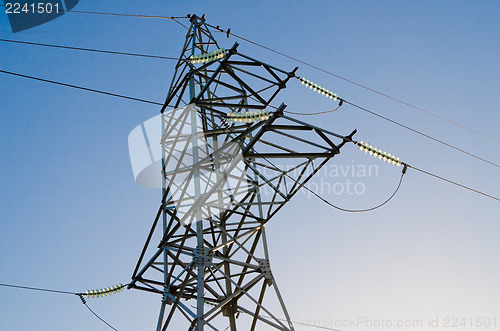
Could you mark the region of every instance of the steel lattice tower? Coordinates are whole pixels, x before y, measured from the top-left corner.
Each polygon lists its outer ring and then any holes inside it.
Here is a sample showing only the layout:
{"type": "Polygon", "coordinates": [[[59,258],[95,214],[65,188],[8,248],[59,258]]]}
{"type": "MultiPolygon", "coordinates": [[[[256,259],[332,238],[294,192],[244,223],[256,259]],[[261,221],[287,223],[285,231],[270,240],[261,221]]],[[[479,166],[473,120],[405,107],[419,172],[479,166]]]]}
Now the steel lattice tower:
{"type": "Polygon", "coordinates": [[[187,330],[224,330],[229,323],[229,330],[261,330],[264,326],[280,330],[294,330],[270,266],[265,227],[268,221],[326,164],[353,135],[342,136],[292,118],[284,114],[285,105],[283,103],[267,116],[260,117],[258,111],[266,109],[291,78],[295,77],[295,70],[287,72],[240,53],[237,44],[227,51],[212,53],[219,48],[210,28],[202,17],[192,16],[185,43],[162,111],[163,187],[162,201],[132,277],[129,287],[159,294],[163,297],[156,331],[166,330],[176,312],[187,318],[187,330]],[[244,121],[228,123],[227,112],[256,115],[260,121],[244,121]],[[198,63],[192,59],[201,55],[209,60],[198,63]]]}

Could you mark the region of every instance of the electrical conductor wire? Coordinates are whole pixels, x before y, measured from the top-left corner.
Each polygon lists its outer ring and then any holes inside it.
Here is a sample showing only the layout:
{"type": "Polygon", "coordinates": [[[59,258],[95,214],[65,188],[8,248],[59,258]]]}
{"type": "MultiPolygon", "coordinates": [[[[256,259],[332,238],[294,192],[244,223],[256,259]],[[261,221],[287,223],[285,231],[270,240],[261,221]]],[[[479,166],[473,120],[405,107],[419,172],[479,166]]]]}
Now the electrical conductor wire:
{"type": "MultiPolygon", "coordinates": [[[[404,165],[400,179],[396,189],[389,198],[382,203],[376,206],[370,208],[364,209],[347,209],[334,205],[324,198],[309,188],[305,184],[300,187],[305,189],[330,206],[341,211],[348,212],[365,212],[372,211],[381,207],[388,203],[395,196],[399,189],[402,183],[403,178],[406,173],[407,166],[404,165]]],[[[261,157],[274,167],[277,168],[273,163],[266,158],[262,156],[261,157]]],[[[286,173],[283,174],[293,181],[296,180],[286,173]]]]}
{"type": "MultiPolygon", "coordinates": [[[[0,73],[3,73],[12,75],[36,80],[55,84],[74,88],[97,93],[113,96],[146,103],[151,104],[163,106],[162,103],[126,96],[94,89],[87,88],[79,86],[63,83],[35,77],[26,75],[19,74],[3,70],[0,70],[0,73]]],[[[410,165],[407,166],[410,167],[421,172],[443,180],[466,189],[490,198],[500,201],[500,199],[493,196],[458,183],[447,179],[410,166],[410,165]]],[[[377,116],[384,117],[380,115],[365,109],[367,111],[372,113],[377,116]]],[[[408,127],[407,128],[413,131],[418,132],[415,130],[408,127]]],[[[399,123],[395,122],[396,124],[406,127],[399,123]]],[[[491,163],[490,161],[484,160],[486,162],[491,163]]],[[[430,139],[436,139],[429,136],[430,139]]],[[[475,154],[474,157],[479,158],[475,154]]],[[[392,120],[388,119],[387,120],[392,122],[392,120]]],[[[499,165],[493,164],[497,167],[499,165]]],[[[467,154],[469,153],[463,151],[467,154]]],[[[426,135],[421,133],[419,134],[426,135]]],[[[347,103],[347,101],[343,101],[347,103]]],[[[360,107],[356,105],[356,107],[360,107]]],[[[452,147],[456,149],[458,148],[452,147]]]]}
{"type": "Polygon", "coordinates": [[[433,137],[429,135],[417,130],[379,114],[366,108],[345,100],[344,99],[344,103],[348,104],[361,110],[369,113],[380,118],[390,122],[406,129],[423,136],[434,141],[444,145],[455,150],[470,156],[487,163],[496,167],[500,168],[499,164],[489,161],[483,158],[447,143],[442,140],[433,137]]]}
{"type": "Polygon", "coordinates": [[[74,295],[78,296],[89,311],[96,317],[104,323],[111,328],[116,331],[118,331],[91,309],[86,302],[86,301],[83,296],[85,294],[75,292],[65,291],[50,289],[35,287],[33,287],[17,285],[1,283],[0,284],[1,287],[6,287],[13,288],[30,290],[35,291],[40,291],[61,294],[65,294],[74,295]]]}
{"type": "Polygon", "coordinates": [[[64,83],[60,82],[27,75],[16,73],[9,71],[1,70],[0,68],[0,73],[2,73],[20,77],[31,79],[48,83],[69,87],[96,93],[112,96],[140,102],[145,103],[156,105],[163,106],[163,103],[156,102],[148,100],[132,97],[114,93],[84,87],[76,85],[64,83]]]}
{"type": "Polygon", "coordinates": [[[314,195],[328,205],[338,210],[346,212],[367,212],[372,211],[381,207],[388,203],[396,194],[399,190],[400,187],[402,183],[402,181],[406,171],[404,169],[403,171],[398,184],[397,187],[390,197],[386,200],[380,204],[370,208],[364,209],[346,209],[335,205],[330,202],[309,188],[305,185],[302,187],[314,195]]]}
{"type": "MultiPolygon", "coordinates": [[[[218,26],[214,26],[210,24],[206,23],[209,26],[234,37],[244,41],[295,61],[325,73],[372,92],[412,108],[444,121],[472,132],[494,141],[500,142],[500,140],[458,123],[438,115],[394,97],[351,80],[324,69],[281,52],[266,46],[230,32],[230,29],[226,30],[222,29],[218,26]]],[[[130,14],[84,11],[72,10],[67,12],[72,13],[89,14],[102,15],[143,18],[164,19],[169,19],[174,21],[186,29],[188,29],[185,25],[178,21],[178,19],[186,19],[190,17],[186,16],[168,16],[152,15],[130,14]]],[[[0,5],[0,6],[5,7],[5,5],[0,5]]]]}
{"type": "MultiPolygon", "coordinates": [[[[182,19],[189,18],[186,16],[169,16],[153,15],[131,14],[116,13],[104,12],[87,11],[73,10],[69,10],[59,9],[59,12],[72,13],[86,14],[103,15],[112,16],[131,17],[142,18],[163,19],[168,19],[172,20],[177,19],[182,19]]],[[[0,7],[6,7],[5,3],[4,5],[0,4],[0,7]]]]}
{"type": "Polygon", "coordinates": [[[115,51],[94,49],[92,48],[87,48],[70,46],[66,46],[50,44],[33,42],[5,39],[0,38],[0,42],[4,42],[22,44],[36,46],[40,46],[56,48],[63,49],[75,50],[93,52],[120,55],[124,55],[138,57],[154,58],[159,59],[176,60],[180,59],[173,57],[168,57],[156,55],[143,54],[126,52],[115,51]]]}
{"type": "Polygon", "coordinates": [[[341,107],[340,103],[339,106],[332,110],[318,112],[310,113],[302,113],[294,112],[286,110],[283,111],[285,112],[291,114],[303,116],[318,115],[335,112],[336,111],[341,107]]]}
{"type": "Polygon", "coordinates": [[[319,67],[307,62],[291,56],[266,46],[230,32],[230,29],[226,30],[222,29],[218,26],[214,26],[207,23],[207,25],[222,32],[249,43],[254,45],[302,64],[347,82],[367,90],[404,105],[444,121],[448,122],[450,124],[457,126],[474,133],[482,136],[486,138],[494,141],[498,143],[500,140],[466,126],[445,118],[439,115],[433,113],[394,97],[351,80],[319,67]]]}

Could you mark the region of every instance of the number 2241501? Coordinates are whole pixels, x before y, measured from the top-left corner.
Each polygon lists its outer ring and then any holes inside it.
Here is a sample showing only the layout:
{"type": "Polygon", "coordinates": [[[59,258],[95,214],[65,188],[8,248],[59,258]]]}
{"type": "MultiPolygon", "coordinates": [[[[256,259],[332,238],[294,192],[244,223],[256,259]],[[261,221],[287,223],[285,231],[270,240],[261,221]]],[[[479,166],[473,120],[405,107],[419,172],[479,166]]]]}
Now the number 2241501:
{"type": "Polygon", "coordinates": [[[58,3],[54,4],[50,3],[44,3],[32,4],[28,5],[28,4],[21,5],[20,3],[6,3],[5,6],[7,14],[19,14],[23,13],[28,14],[28,13],[37,14],[45,14],[58,13],[63,10],[61,10],[58,3]]]}

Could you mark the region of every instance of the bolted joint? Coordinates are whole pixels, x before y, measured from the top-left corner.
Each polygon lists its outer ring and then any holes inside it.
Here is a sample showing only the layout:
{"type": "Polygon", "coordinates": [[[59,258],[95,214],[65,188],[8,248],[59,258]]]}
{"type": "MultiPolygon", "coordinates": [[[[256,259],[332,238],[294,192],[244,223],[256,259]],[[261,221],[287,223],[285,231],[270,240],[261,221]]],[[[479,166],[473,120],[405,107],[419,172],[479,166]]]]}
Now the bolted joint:
{"type": "Polygon", "coordinates": [[[205,247],[200,248],[196,248],[193,252],[193,261],[195,265],[201,264],[206,267],[210,267],[212,264],[213,256],[213,252],[207,248],[205,247]]]}
{"type": "Polygon", "coordinates": [[[167,294],[170,293],[169,288],[166,288],[162,296],[162,303],[164,303],[168,305],[172,305],[174,302],[174,300],[167,294]]]}
{"type": "Polygon", "coordinates": [[[260,270],[264,276],[264,277],[267,281],[268,285],[271,285],[274,278],[271,271],[269,260],[265,259],[257,259],[260,269],[260,270]]]}
{"type": "Polygon", "coordinates": [[[235,299],[233,299],[230,301],[221,308],[224,317],[234,316],[237,313],[238,309],[237,300],[235,299]]]}

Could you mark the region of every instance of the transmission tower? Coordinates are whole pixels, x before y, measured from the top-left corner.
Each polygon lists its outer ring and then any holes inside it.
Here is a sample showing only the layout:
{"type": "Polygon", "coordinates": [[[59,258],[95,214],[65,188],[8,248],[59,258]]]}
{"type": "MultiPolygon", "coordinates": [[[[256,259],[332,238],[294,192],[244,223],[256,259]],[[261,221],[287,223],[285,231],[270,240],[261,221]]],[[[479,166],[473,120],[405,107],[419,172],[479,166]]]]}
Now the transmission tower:
{"type": "Polygon", "coordinates": [[[129,287],[159,294],[162,298],[157,331],[167,330],[175,314],[185,316],[187,330],[261,330],[267,328],[281,330],[295,330],[271,270],[266,235],[265,226],[273,217],[340,149],[354,135],[342,136],[284,115],[284,103],[270,111],[271,103],[291,78],[295,77],[295,70],[285,71],[240,53],[236,44],[229,50],[220,49],[212,33],[219,32],[206,24],[204,17],[192,16],[184,45],[162,111],[162,170],[163,186],[162,201],[135,269],[129,287]]]}

